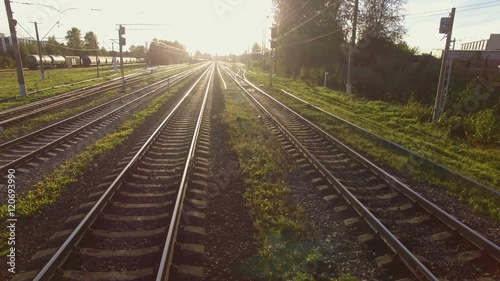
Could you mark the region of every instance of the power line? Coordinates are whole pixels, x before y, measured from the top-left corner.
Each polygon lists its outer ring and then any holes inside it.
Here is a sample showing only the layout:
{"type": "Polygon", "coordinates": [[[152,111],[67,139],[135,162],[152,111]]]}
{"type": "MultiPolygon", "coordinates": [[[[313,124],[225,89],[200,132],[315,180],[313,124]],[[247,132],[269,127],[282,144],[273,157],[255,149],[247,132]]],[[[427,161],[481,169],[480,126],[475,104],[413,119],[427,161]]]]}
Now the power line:
{"type": "Polygon", "coordinates": [[[18,21],[17,25],[19,25],[24,31],[27,35],[31,37],[31,39],[35,40],[35,38],[21,25],[18,21]]]}
{"type": "Polygon", "coordinates": [[[55,26],[59,24],[59,21],[57,21],[45,35],[42,39],[42,42],[45,38],[45,36],[46,38],[48,34],[52,31],[55,26]]]}
{"type": "MultiPolygon", "coordinates": [[[[486,6],[478,7],[467,9],[458,9],[457,7],[457,12],[465,12],[477,10],[487,8],[499,6],[500,4],[497,0],[496,3],[496,4],[486,6]]],[[[413,17],[408,17],[407,20],[410,20],[419,18],[432,17],[442,15],[446,12],[442,12],[440,13],[436,13],[428,15],[419,16],[413,17]]]]}
{"type": "Polygon", "coordinates": [[[57,47],[64,49],[70,50],[81,51],[98,51],[102,49],[90,49],[76,48],[66,47],[68,46],[57,45],[49,43],[47,43],[47,42],[43,44],[47,45],[57,47]]]}
{"type": "Polygon", "coordinates": [[[280,39],[286,36],[292,32],[303,26],[307,23],[311,21],[313,19],[317,17],[332,7],[340,2],[342,0],[340,0],[331,4],[324,9],[319,12],[315,15],[311,17],[305,21],[284,34],[277,39],[280,39]]]}
{"type": "Polygon", "coordinates": [[[300,45],[312,42],[330,35],[336,33],[343,31],[341,30],[343,29],[339,29],[332,31],[322,35],[312,38],[299,42],[292,43],[280,46],[278,46],[278,48],[282,48],[292,46],[300,45]]]}
{"type": "Polygon", "coordinates": [[[305,6],[311,2],[311,0],[309,0],[300,7],[294,11],[290,13],[289,12],[287,16],[286,14],[279,20],[284,21],[293,16],[294,16],[305,8],[305,6]]]}
{"type": "Polygon", "coordinates": [[[25,2],[10,1],[11,3],[25,5],[36,6],[40,6],[52,9],[56,11],[61,12],[61,11],[56,8],[52,6],[39,3],[25,2]]]}
{"type": "MultiPolygon", "coordinates": [[[[441,9],[443,10],[437,10],[422,12],[416,13],[412,13],[404,14],[403,16],[413,15],[417,15],[430,13],[441,12],[446,12],[449,10],[445,9],[441,9]]],[[[479,3],[468,5],[460,6],[456,7],[457,9],[460,8],[471,7],[473,6],[484,5],[492,3],[497,3],[500,1],[496,0],[495,1],[491,1],[487,2],[479,3]]]]}

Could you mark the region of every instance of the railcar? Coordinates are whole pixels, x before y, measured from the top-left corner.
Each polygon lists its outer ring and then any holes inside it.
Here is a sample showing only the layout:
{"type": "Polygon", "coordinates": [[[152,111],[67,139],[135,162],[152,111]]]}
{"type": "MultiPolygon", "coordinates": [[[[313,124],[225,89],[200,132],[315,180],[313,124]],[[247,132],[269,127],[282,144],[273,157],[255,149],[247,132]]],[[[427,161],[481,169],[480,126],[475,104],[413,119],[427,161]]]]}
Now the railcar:
{"type": "MultiPolygon", "coordinates": [[[[28,54],[25,59],[26,65],[30,70],[34,70],[39,69],[41,65],[40,61],[40,57],[38,55],[28,54]]],[[[42,63],[44,67],[48,67],[51,66],[52,62],[52,59],[48,56],[44,56],[46,55],[42,56],[42,63]]]]}
{"type": "MultiPolygon", "coordinates": [[[[110,66],[114,64],[115,58],[111,57],[86,55],[82,56],[73,56],[45,55],[41,57],[44,68],[58,68],[73,67],[77,67],[84,66],[82,67],[103,66],[110,66]]],[[[26,65],[30,70],[35,70],[40,68],[40,59],[38,55],[32,54],[28,54],[25,59],[26,65]]],[[[146,61],[143,59],[138,59],[131,57],[124,57],[123,60],[124,64],[129,64],[141,62],[146,61]]],[[[120,58],[116,57],[117,64],[120,64],[120,58]]]]}
{"type": "Polygon", "coordinates": [[[51,66],[53,68],[62,68],[66,67],[66,61],[65,57],[61,56],[58,56],[52,55],[48,57],[50,57],[52,61],[51,66]]]}
{"type": "Polygon", "coordinates": [[[81,58],[78,56],[67,56],[65,57],[66,63],[66,67],[77,67],[81,66],[81,58]]]}

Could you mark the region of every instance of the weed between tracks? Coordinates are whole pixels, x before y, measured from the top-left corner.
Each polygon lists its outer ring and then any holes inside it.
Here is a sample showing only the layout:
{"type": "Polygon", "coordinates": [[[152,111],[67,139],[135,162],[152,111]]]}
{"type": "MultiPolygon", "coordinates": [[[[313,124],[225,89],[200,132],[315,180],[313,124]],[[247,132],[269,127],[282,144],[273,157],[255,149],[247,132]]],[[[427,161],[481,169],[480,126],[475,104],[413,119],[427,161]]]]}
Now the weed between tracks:
{"type": "MultiPolygon", "coordinates": [[[[250,101],[243,97],[234,84],[230,83],[228,90],[224,91],[225,104],[226,110],[222,119],[229,127],[229,134],[230,144],[238,156],[247,190],[244,196],[258,234],[257,240],[263,245],[258,255],[247,262],[243,269],[248,275],[267,280],[316,280],[319,276],[314,276],[322,258],[318,250],[314,248],[314,244],[305,223],[305,214],[303,208],[294,202],[291,196],[291,191],[286,185],[286,176],[297,171],[297,167],[287,159],[281,146],[271,133],[264,127],[256,111],[248,105],[250,101]]],[[[348,276],[344,276],[338,280],[355,280],[348,276]]]]}
{"type": "MultiPolygon", "coordinates": [[[[378,101],[366,101],[353,98],[344,94],[320,87],[311,87],[302,82],[294,81],[280,77],[275,77],[273,82],[275,86],[274,91],[265,90],[276,98],[318,125],[331,134],[372,158],[379,164],[389,165],[403,174],[409,175],[418,181],[442,188],[469,205],[475,210],[486,214],[495,219],[500,221],[500,198],[459,180],[448,177],[440,173],[431,167],[419,164],[414,164],[408,155],[396,154],[391,150],[385,147],[376,140],[368,137],[357,130],[280,92],[279,89],[284,89],[304,100],[338,116],[382,137],[397,143],[425,157],[450,168],[455,171],[497,189],[500,187],[500,155],[497,147],[481,147],[452,139],[443,131],[431,124],[422,122],[430,112],[428,108],[411,102],[407,105],[393,105],[378,101]]],[[[246,76],[258,84],[267,84],[269,79],[267,75],[253,68],[246,76]]]]}
{"type": "MultiPolygon", "coordinates": [[[[153,100],[149,106],[143,110],[133,115],[132,119],[125,122],[117,128],[115,132],[108,135],[99,140],[93,145],[85,149],[85,151],[66,161],[56,170],[44,179],[35,184],[33,188],[22,198],[18,198],[16,206],[16,213],[19,218],[27,217],[40,211],[43,207],[54,203],[62,192],[71,184],[77,182],[79,177],[93,164],[125,142],[130,135],[141,125],[145,123],[146,119],[156,113],[161,107],[173,94],[166,94],[153,100]]],[[[192,79],[187,80],[172,88],[171,93],[175,93],[181,90],[192,79]]],[[[6,238],[8,234],[3,232],[0,252],[7,249],[6,238]]],[[[6,206],[1,206],[0,219],[5,219],[7,216],[7,210],[6,206]]]]}

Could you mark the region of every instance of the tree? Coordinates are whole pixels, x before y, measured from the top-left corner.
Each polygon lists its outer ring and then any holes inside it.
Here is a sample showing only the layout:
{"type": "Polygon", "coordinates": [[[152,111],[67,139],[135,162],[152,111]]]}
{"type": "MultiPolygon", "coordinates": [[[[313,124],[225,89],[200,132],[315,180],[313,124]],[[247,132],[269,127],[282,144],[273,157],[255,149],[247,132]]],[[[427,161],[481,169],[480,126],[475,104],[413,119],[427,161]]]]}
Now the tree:
{"type": "Polygon", "coordinates": [[[262,49],[261,51],[261,47],[258,43],[254,43],[254,45],[252,47],[252,53],[256,54],[261,53],[262,49]]]}
{"type": "Polygon", "coordinates": [[[56,40],[55,36],[50,36],[49,38],[48,36],[47,43],[45,49],[46,53],[49,54],[63,55],[64,51],[63,53],[61,46],[63,45],[56,40]]]}
{"type": "Polygon", "coordinates": [[[143,58],[147,55],[146,54],[147,51],[145,47],[141,45],[137,46],[132,45],[129,49],[130,53],[131,56],[134,57],[139,58],[143,58]]]}
{"type": "Polygon", "coordinates": [[[339,64],[337,63],[344,58],[340,50],[341,43],[345,40],[339,15],[341,1],[331,0],[312,0],[308,1],[298,0],[272,0],[276,6],[276,21],[278,25],[278,69],[283,70],[285,74],[292,76],[298,76],[304,69],[321,68],[329,64],[339,64]]]}
{"type": "Polygon", "coordinates": [[[81,32],[78,28],[74,27],[67,31],[66,39],[67,41],[67,45],[69,48],[80,49],[81,49],[83,44],[82,45],[81,32]]]}
{"type": "MultiPolygon", "coordinates": [[[[406,31],[404,27],[404,11],[403,7],[406,3],[406,0],[364,0],[359,2],[359,12],[358,25],[360,38],[371,37],[385,39],[397,43],[401,41],[406,31]]],[[[351,29],[352,17],[354,4],[354,0],[345,0],[341,9],[341,18],[344,26],[346,38],[349,34],[351,29]]]]}
{"type": "Polygon", "coordinates": [[[92,49],[99,49],[99,46],[96,34],[94,32],[90,31],[88,33],[87,31],[84,37],[84,48],[89,50],[92,49]]]}

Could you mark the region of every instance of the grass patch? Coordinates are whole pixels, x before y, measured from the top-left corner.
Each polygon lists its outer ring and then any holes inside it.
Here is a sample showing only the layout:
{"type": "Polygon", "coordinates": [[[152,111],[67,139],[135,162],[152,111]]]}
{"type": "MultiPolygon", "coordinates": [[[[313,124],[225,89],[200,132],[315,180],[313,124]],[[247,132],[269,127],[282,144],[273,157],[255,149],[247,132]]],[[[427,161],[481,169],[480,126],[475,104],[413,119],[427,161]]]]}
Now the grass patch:
{"type": "MultiPolygon", "coordinates": [[[[36,94],[31,94],[24,98],[20,97],[19,92],[19,88],[15,71],[10,71],[0,72],[0,81],[2,81],[2,85],[0,89],[0,110],[3,110],[19,106],[59,94],[105,82],[108,80],[120,77],[119,72],[115,73],[112,67],[101,67],[100,75],[100,79],[94,80],[70,86],[73,83],[79,83],[87,80],[96,78],[96,68],[59,69],[49,70],[49,76],[45,80],[41,80],[39,71],[25,71],[25,78],[28,92],[30,92],[61,85],[67,85],[67,87],[47,90],[36,94]]],[[[144,66],[134,65],[125,66],[125,75],[130,74],[144,68],[144,66]]],[[[153,77],[164,75],[163,70],[153,73],[153,77]]]]}
{"type": "MultiPolygon", "coordinates": [[[[173,94],[164,94],[160,97],[154,99],[148,107],[132,116],[131,120],[126,121],[116,129],[116,131],[106,136],[99,140],[93,145],[87,148],[82,152],[71,159],[67,160],[58,168],[52,173],[42,180],[36,183],[32,189],[23,197],[18,198],[16,204],[16,214],[18,219],[30,216],[39,212],[42,208],[55,202],[63,191],[71,184],[77,182],[79,177],[94,163],[124,143],[133,132],[137,128],[145,122],[147,118],[156,113],[160,108],[173,94]]],[[[179,91],[193,79],[187,79],[187,80],[172,88],[172,93],[179,91]]],[[[0,219],[6,219],[8,214],[6,205],[0,207],[0,219]]],[[[7,248],[6,239],[2,239],[1,251],[7,248]]],[[[2,238],[7,237],[8,233],[2,232],[2,238]]]]}
{"type": "MultiPolygon", "coordinates": [[[[419,181],[446,189],[451,194],[470,205],[474,210],[487,214],[496,220],[500,220],[500,198],[457,179],[449,177],[422,163],[413,159],[408,154],[396,154],[387,146],[359,131],[280,92],[281,88],[319,107],[384,138],[399,144],[427,158],[495,189],[500,190],[500,151],[496,145],[482,147],[452,138],[449,133],[426,121],[430,116],[431,109],[412,101],[406,105],[396,105],[378,101],[367,101],[321,87],[311,87],[302,82],[291,80],[277,76],[273,81],[276,88],[272,90],[266,89],[269,93],[324,129],[361,152],[371,157],[379,164],[389,165],[402,173],[409,175],[419,181]]],[[[253,69],[247,76],[258,84],[265,84],[268,79],[266,74],[253,69]]]]}
{"type": "Polygon", "coordinates": [[[162,79],[166,76],[173,75],[181,72],[186,69],[184,68],[176,70],[172,70],[164,72],[160,72],[151,76],[145,81],[135,85],[127,87],[125,93],[115,90],[103,94],[98,99],[94,100],[87,104],[73,108],[67,108],[55,113],[46,113],[43,115],[32,119],[20,126],[5,128],[0,137],[0,141],[10,140],[24,134],[31,132],[36,128],[55,120],[62,120],[63,118],[67,118],[104,103],[116,98],[122,95],[127,94],[135,90],[146,86],[162,79]]]}
{"type": "MultiPolygon", "coordinates": [[[[264,127],[255,110],[248,105],[249,101],[239,91],[234,84],[230,83],[224,93],[225,105],[226,109],[222,117],[223,121],[229,128],[229,137],[232,148],[237,154],[247,189],[244,196],[257,232],[257,239],[261,245],[258,256],[252,258],[244,268],[246,274],[265,280],[317,280],[315,275],[322,260],[320,252],[315,248],[311,235],[311,230],[306,228],[304,211],[302,207],[292,201],[290,188],[286,184],[287,175],[296,171],[297,167],[291,164],[286,157],[282,147],[270,132],[264,127]]],[[[217,78],[216,83],[220,88],[220,82],[217,78]]]]}

